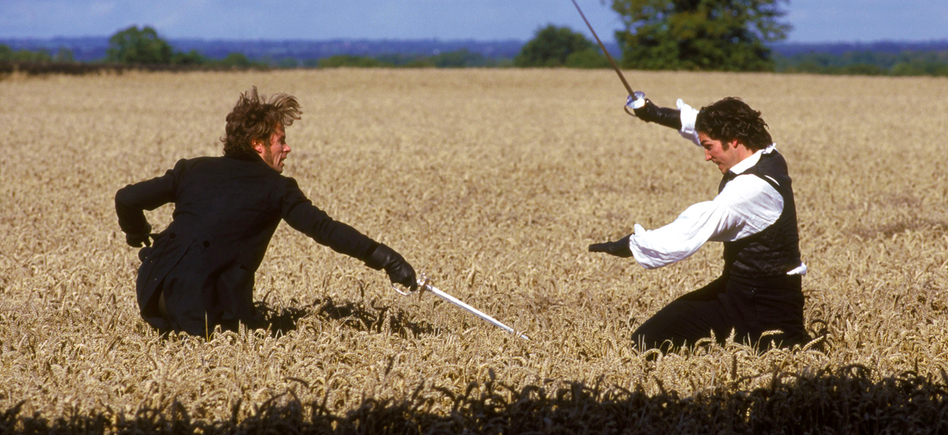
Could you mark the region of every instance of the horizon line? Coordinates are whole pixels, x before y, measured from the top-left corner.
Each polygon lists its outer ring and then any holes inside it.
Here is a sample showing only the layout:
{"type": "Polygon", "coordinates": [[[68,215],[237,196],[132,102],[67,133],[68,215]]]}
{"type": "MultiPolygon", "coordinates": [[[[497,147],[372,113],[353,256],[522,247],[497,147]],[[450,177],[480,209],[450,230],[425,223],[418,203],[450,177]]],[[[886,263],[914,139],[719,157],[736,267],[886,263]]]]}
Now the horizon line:
{"type": "MultiPolygon", "coordinates": [[[[380,38],[358,37],[306,38],[236,38],[214,37],[161,37],[166,40],[189,40],[231,42],[257,42],[266,41],[273,42],[290,41],[313,42],[352,41],[370,42],[385,41],[405,42],[416,41],[464,42],[478,42],[482,43],[499,42],[514,42],[525,43],[532,39],[505,38],[491,39],[422,37],[416,38],[380,38]]],[[[773,42],[769,44],[867,44],[890,43],[948,43],[948,38],[942,37],[934,37],[930,39],[925,40],[905,39],[882,39],[867,41],[858,40],[794,41],[786,40],[773,42]]],[[[52,41],[62,39],[108,39],[113,35],[94,35],[66,36],[59,35],[42,37],[28,36],[0,36],[0,40],[52,41]]],[[[604,42],[616,43],[616,40],[604,40],[604,42]]]]}

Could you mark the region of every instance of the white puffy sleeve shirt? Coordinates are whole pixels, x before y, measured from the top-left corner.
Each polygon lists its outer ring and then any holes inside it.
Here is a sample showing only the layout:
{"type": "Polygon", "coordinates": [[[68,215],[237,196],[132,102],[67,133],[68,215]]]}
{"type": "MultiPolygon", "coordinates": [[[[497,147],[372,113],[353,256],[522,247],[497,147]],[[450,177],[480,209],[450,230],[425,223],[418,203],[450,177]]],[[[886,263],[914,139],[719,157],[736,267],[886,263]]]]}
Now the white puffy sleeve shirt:
{"type": "MultiPolygon", "coordinates": [[[[657,268],[680,261],[692,255],[707,241],[725,242],[738,240],[760,232],[776,222],[782,212],[784,203],[782,195],[767,182],[752,174],[739,175],[759,162],[761,154],[775,151],[775,145],[771,145],[740,162],[729,170],[736,175],[714,199],[694,204],[683,211],[673,222],[654,230],[646,230],[639,224],[634,224],[634,234],[629,238],[630,249],[637,262],[648,269],[657,268]]],[[[694,129],[694,121],[698,111],[679,100],[678,105],[682,119],[681,135],[697,143],[697,134],[694,129]]],[[[806,274],[806,264],[802,264],[787,274],[806,274]]]]}

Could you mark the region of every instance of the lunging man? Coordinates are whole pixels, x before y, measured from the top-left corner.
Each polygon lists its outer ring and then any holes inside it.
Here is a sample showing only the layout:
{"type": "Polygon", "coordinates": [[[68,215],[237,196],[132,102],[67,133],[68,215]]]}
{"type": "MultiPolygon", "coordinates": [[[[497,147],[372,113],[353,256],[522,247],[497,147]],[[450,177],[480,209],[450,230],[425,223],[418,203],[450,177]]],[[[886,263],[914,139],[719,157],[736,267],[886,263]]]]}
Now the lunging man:
{"type": "Polygon", "coordinates": [[[786,346],[805,343],[811,340],[804,328],[802,278],[807,269],[799,253],[797,224],[793,193],[785,159],[776,149],[760,114],[738,98],[725,98],[698,111],[678,100],[678,109],[657,107],[643,95],[637,99],[630,98],[628,104],[640,119],[680,130],[680,134],[704,148],[705,160],[714,163],[724,176],[719,185],[719,193],[714,199],[689,206],[673,222],[648,232],[636,223],[633,233],[617,241],[590,245],[589,251],[633,258],[649,270],[677,262],[693,254],[707,241],[724,242],[724,269],[721,276],[704,287],[676,299],[642,324],[633,334],[634,343],[643,349],[659,348],[664,351],[688,345],[713,334],[722,344],[734,330],[736,340],[764,349],[771,345],[786,346]],[[763,332],[778,331],[762,338],[763,332]]]}
{"type": "Polygon", "coordinates": [[[295,96],[276,94],[268,100],[254,89],[241,94],[231,113],[227,115],[222,157],[203,157],[179,161],[162,176],[127,186],[117,192],[115,202],[120,226],[130,247],[147,246],[138,253],[142,261],[137,280],[137,299],[143,319],[159,330],[185,331],[194,335],[204,335],[218,326],[232,331],[241,323],[254,326],[258,318],[252,299],[255,272],[263,260],[269,242],[280,221],[284,220],[293,228],[338,252],[359,259],[374,270],[384,269],[391,280],[414,289],[416,285],[415,270],[400,254],[343,223],[334,220],[308,200],[294,179],[281,175],[290,150],[284,129],[300,118],[300,108],[295,96]],[[173,220],[166,230],[154,236],[154,247],[149,243],[151,228],[143,212],[174,202],[173,220]]]}

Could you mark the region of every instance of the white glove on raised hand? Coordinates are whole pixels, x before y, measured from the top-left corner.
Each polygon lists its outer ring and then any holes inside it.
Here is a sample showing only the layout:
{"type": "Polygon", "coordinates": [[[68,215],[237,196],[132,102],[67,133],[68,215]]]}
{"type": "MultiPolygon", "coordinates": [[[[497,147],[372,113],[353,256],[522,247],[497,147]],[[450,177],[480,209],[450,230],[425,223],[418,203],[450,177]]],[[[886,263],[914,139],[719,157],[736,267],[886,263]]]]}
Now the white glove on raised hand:
{"type": "Polygon", "coordinates": [[[639,109],[645,106],[646,100],[644,92],[640,91],[634,91],[634,97],[630,94],[627,98],[626,107],[633,110],[639,109]]]}
{"type": "Polygon", "coordinates": [[[661,108],[657,106],[645,97],[644,93],[636,91],[634,99],[631,95],[627,98],[626,107],[631,109],[637,117],[646,122],[652,122],[678,130],[681,129],[682,124],[679,110],[668,108],[661,108]]]}

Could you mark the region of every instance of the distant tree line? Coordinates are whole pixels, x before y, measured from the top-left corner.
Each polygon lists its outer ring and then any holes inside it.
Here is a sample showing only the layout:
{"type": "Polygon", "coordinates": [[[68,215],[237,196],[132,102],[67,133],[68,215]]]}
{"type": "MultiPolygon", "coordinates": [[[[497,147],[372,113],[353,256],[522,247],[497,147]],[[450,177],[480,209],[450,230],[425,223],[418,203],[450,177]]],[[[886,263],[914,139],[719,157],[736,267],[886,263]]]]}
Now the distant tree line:
{"type": "Polygon", "coordinates": [[[840,54],[818,53],[798,53],[791,56],[775,56],[775,71],[785,73],[799,73],[853,75],[908,76],[937,76],[948,77],[948,51],[905,51],[898,53],[888,53],[867,50],[863,51],[851,51],[840,54]]]}
{"type": "Polygon", "coordinates": [[[7,46],[0,43],[0,61],[9,62],[31,62],[38,63],[61,62],[70,62],[74,61],[73,56],[71,51],[66,49],[61,49],[54,55],[44,50],[35,51],[23,50],[14,50],[7,46]]]}
{"type": "Polygon", "coordinates": [[[251,60],[241,53],[231,53],[221,60],[212,60],[193,50],[186,53],[173,50],[172,46],[158,35],[156,30],[148,25],[141,28],[131,26],[112,35],[109,40],[109,48],[102,62],[87,63],[79,66],[70,50],[60,49],[54,56],[46,51],[13,50],[8,46],[0,44],[0,72],[8,72],[14,69],[34,73],[50,72],[79,74],[106,69],[122,70],[131,69],[160,70],[217,69],[265,69],[270,66],[264,62],[251,60]]]}
{"type": "Polygon", "coordinates": [[[367,56],[337,55],[324,58],[307,60],[302,63],[303,67],[329,68],[348,67],[365,67],[372,68],[376,67],[431,68],[461,68],[484,67],[506,67],[511,65],[511,61],[507,59],[491,59],[479,53],[472,52],[466,49],[437,53],[431,56],[398,54],[384,55],[371,57],[367,56]]]}
{"type": "MultiPolygon", "coordinates": [[[[692,2],[673,0],[613,0],[613,7],[623,18],[627,29],[616,32],[621,53],[612,53],[624,68],[666,70],[768,71],[786,73],[907,76],[912,75],[948,76],[948,50],[887,52],[871,50],[855,50],[835,54],[802,52],[786,56],[774,53],[763,43],[778,41],[789,27],[775,21],[784,13],[775,6],[779,0],[745,0],[744,9],[735,9],[734,2],[723,0],[692,2]]],[[[14,50],[0,43],[0,72],[8,72],[15,69],[32,73],[52,72],[81,73],[97,70],[96,66],[115,69],[183,70],[200,69],[334,68],[343,67],[366,68],[487,68],[510,67],[533,68],[609,68],[610,64],[596,43],[567,27],[558,27],[551,24],[539,29],[514,58],[492,58],[464,49],[426,55],[395,54],[372,56],[337,55],[325,58],[300,60],[290,57],[251,60],[242,53],[233,52],[221,59],[211,59],[193,50],[186,52],[175,51],[152,27],[130,27],[111,35],[105,59],[94,63],[78,63],[69,50],[61,48],[54,54],[47,51],[14,50]]]]}
{"type": "Polygon", "coordinates": [[[145,26],[141,29],[132,26],[113,35],[109,40],[109,48],[106,54],[106,62],[125,64],[158,65],[203,66],[231,68],[266,68],[268,64],[257,61],[252,61],[241,53],[231,53],[221,60],[211,60],[194,50],[183,52],[174,51],[170,44],[158,36],[156,30],[149,26],[145,26]]]}

